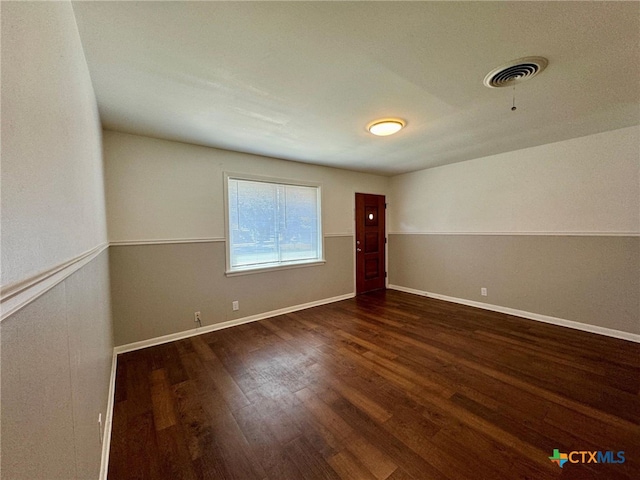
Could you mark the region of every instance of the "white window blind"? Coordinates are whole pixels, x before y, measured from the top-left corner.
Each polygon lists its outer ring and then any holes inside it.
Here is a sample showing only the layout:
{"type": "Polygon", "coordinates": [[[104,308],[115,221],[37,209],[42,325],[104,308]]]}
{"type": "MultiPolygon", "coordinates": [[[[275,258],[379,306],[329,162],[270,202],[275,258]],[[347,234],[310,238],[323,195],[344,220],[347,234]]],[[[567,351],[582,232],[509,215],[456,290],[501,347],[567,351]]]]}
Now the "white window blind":
{"type": "Polygon", "coordinates": [[[238,271],[318,261],[322,259],[322,240],[320,206],[320,190],[318,186],[297,185],[228,177],[228,254],[230,271],[238,271]]]}

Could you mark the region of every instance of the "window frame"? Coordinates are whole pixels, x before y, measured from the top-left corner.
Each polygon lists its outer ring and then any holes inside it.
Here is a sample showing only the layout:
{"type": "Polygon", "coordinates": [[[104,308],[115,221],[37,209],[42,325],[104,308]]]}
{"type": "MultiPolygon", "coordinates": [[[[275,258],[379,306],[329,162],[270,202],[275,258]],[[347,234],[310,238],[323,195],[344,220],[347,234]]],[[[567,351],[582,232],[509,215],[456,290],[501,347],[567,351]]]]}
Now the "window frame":
{"type": "Polygon", "coordinates": [[[225,273],[226,277],[305,267],[322,265],[326,263],[324,254],[325,250],[324,239],[324,219],[322,215],[322,183],[242,173],[224,172],[223,177],[224,186],[223,190],[224,194],[225,241],[226,247],[225,273]],[[318,240],[319,252],[319,258],[306,260],[282,262],[259,266],[237,267],[231,267],[231,260],[230,211],[229,200],[229,180],[251,181],[256,182],[305,187],[312,187],[317,189],[318,240]]]}

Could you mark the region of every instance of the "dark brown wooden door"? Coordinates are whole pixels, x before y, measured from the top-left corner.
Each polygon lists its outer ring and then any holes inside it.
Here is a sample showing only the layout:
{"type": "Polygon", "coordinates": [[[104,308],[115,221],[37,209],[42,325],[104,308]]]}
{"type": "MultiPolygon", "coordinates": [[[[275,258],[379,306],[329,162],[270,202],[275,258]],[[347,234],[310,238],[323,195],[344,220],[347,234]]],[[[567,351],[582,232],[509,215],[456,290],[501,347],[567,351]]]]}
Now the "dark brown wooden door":
{"type": "Polygon", "coordinates": [[[385,204],[385,197],[381,195],[365,194],[356,193],[356,294],[361,294],[366,292],[385,288],[385,204]]]}

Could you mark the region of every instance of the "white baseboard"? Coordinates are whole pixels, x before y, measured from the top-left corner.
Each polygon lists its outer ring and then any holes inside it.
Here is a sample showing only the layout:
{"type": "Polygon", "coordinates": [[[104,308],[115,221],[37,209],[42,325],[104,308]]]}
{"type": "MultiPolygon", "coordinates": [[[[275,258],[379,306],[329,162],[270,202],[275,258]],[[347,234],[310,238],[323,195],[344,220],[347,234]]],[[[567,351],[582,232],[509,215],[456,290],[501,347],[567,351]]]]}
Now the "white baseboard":
{"type": "Polygon", "coordinates": [[[354,297],[356,293],[351,293],[342,295],[279,309],[244,317],[184,331],[118,346],[114,348],[115,355],[166,343],[186,338],[243,324],[257,321],[318,306],[345,300],[354,297]]]}
{"type": "Polygon", "coordinates": [[[501,306],[443,295],[419,290],[401,286],[389,284],[387,288],[395,290],[427,297],[451,302],[479,308],[529,319],[588,332],[630,341],[640,343],[640,335],[608,328],[596,326],[564,319],[501,306]]]}
{"type": "Polygon", "coordinates": [[[112,424],[115,395],[115,385],[117,365],[117,355],[114,350],[112,357],[112,361],[109,386],[107,409],[103,427],[103,436],[102,445],[101,464],[99,476],[99,480],[107,480],[108,466],[112,428],[112,424]]]}

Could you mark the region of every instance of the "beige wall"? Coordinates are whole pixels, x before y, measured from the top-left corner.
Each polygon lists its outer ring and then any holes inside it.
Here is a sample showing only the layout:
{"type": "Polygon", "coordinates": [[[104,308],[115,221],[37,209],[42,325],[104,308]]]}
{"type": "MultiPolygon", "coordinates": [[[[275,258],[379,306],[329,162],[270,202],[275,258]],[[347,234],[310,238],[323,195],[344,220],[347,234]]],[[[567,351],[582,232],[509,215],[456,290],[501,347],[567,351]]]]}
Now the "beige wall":
{"type": "Polygon", "coordinates": [[[393,177],[391,181],[391,221],[389,230],[393,233],[591,233],[640,234],[640,126],[627,128],[482,158],[393,177]]]}
{"type": "Polygon", "coordinates": [[[326,238],[325,243],[326,264],[322,265],[230,277],[224,276],[225,256],[225,242],[152,245],[116,246],[110,249],[115,335],[115,343],[121,345],[195,328],[194,311],[201,311],[203,326],[347,294],[353,293],[353,236],[326,238]],[[231,307],[234,300],[239,301],[240,310],[234,312],[231,307]]]}
{"type": "Polygon", "coordinates": [[[422,291],[514,309],[636,334],[640,334],[640,274],[640,237],[501,235],[435,235],[390,235],[389,242],[390,267],[388,283],[422,291]],[[487,288],[488,296],[481,296],[481,287],[487,288]]]}
{"type": "Polygon", "coordinates": [[[640,333],[640,262],[640,127],[632,127],[399,176],[391,178],[389,264],[389,283],[412,289],[500,306],[633,333],[640,333]],[[489,296],[480,296],[481,286],[488,289],[489,296]]]}
{"type": "Polygon", "coordinates": [[[388,178],[380,176],[293,162],[146,137],[105,131],[104,146],[109,239],[113,242],[147,240],[210,238],[224,238],[223,172],[241,173],[320,183],[322,187],[324,234],[354,233],[354,192],[386,194],[388,178]]]}
{"type": "Polygon", "coordinates": [[[66,261],[106,241],[106,230],[100,125],[95,98],[70,2],[43,3],[39,2],[2,2],[2,87],[1,91],[2,111],[2,212],[1,267],[2,285],[6,286],[66,261]]]}
{"type": "MultiPolygon", "coordinates": [[[[34,275],[52,269],[106,242],[106,230],[100,126],[95,100],[71,5],[67,2],[1,2],[2,94],[2,231],[1,248],[3,289],[34,280],[34,275]]],[[[4,318],[0,326],[1,386],[0,465],[2,478],[33,480],[98,478],[101,448],[98,430],[98,414],[106,415],[111,361],[113,347],[107,251],[17,312],[4,318]]],[[[35,287],[20,293],[32,300],[35,287]]]]}
{"type": "Polygon", "coordinates": [[[101,449],[97,416],[102,413],[103,423],[106,418],[113,345],[108,267],[108,252],[105,251],[94,260],[48,292],[1,323],[1,413],[2,418],[1,471],[3,479],[40,480],[65,479],[97,479],[100,467],[101,449]]]}
{"type": "Polygon", "coordinates": [[[104,135],[109,236],[116,246],[111,247],[112,289],[116,344],[120,345],[194,328],[193,313],[201,310],[203,325],[211,324],[317,301],[354,292],[354,209],[356,192],[387,194],[388,178],[384,177],[304,164],[138,136],[106,131],[104,135]],[[224,206],[223,172],[270,176],[321,184],[325,253],[326,263],[322,265],[229,277],[225,277],[224,206]],[[167,243],[186,239],[214,239],[206,243],[167,243]],[[240,301],[240,311],[232,312],[230,303],[235,300],[240,301]]]}

